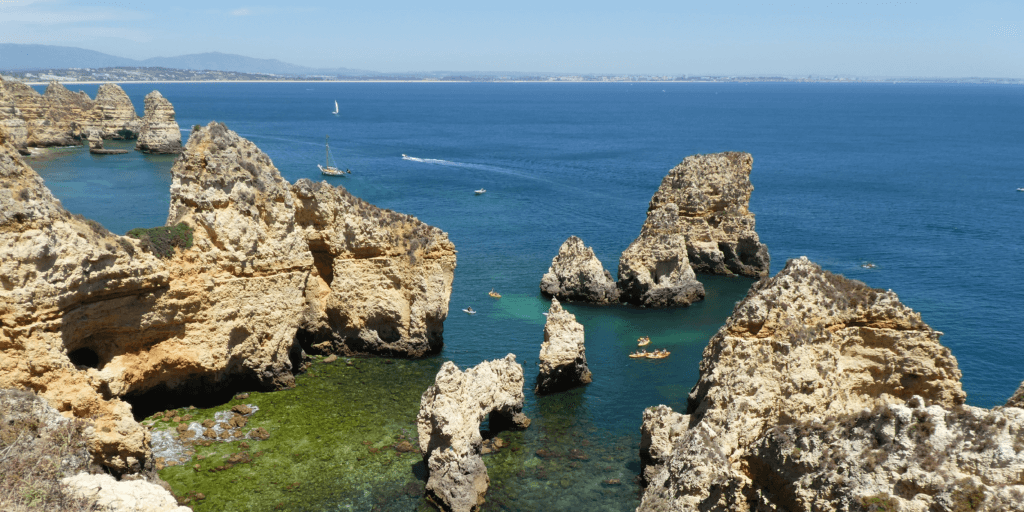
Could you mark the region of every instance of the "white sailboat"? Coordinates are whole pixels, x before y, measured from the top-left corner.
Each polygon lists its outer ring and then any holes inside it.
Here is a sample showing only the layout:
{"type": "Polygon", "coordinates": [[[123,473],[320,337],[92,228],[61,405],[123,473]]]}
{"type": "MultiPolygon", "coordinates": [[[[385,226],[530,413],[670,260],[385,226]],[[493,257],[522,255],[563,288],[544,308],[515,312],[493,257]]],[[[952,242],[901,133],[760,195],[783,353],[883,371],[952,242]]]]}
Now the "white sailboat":
{"type": "Polygon", "coordinates": [[[326,136],[326,160],[325,165],[318,164],[318,168],[321,170],[322,174],[334,176],[344,176],[346,173],[350,174],[349,170],[342,171],[334,165],[331,164],[331,155],[329,147],[329,136],[326,136]]]}
{"type": "Polygon", "coordinates": [[[335,100],[334,102],[335,108],[332,114],[337,115],[339,114],[339,107],[337,101],[335,100]]]}

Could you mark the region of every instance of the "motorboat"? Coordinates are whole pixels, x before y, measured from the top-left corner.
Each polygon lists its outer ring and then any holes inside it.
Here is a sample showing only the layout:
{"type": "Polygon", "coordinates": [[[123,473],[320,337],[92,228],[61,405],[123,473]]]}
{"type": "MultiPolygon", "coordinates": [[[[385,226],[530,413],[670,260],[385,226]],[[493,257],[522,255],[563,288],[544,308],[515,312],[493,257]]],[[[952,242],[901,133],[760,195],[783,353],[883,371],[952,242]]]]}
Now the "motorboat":
{"type": "Polygon", "coordinates": [[[486,191],[486,190],[482,188],[474,191],[475,195],[480,195],[485,193],[486,191]]]}

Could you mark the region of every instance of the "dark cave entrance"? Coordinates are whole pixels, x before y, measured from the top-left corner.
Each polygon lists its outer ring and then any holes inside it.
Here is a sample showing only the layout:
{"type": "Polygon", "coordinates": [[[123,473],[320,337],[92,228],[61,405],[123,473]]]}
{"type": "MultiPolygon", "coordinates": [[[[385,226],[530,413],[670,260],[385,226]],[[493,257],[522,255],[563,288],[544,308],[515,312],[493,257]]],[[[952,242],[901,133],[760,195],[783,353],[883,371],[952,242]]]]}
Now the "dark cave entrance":
{"type": "Polygon", "coordinates": [[[72,363],[77,366],[85,366],[91,368],[99,369],[99,356],[95,351],[87,347],[81,347],[69,353],[69,358],[72,363]]]}

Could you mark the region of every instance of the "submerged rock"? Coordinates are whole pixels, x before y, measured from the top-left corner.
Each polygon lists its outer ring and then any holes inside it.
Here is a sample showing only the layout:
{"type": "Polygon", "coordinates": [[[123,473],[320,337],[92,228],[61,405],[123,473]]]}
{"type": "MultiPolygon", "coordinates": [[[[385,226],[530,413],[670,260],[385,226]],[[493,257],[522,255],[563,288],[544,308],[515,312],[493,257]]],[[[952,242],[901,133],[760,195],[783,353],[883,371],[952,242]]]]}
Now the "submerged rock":
{"type": "Polygon", "coordinates": [[[419,446],[429,472],[426,488],[428,495],[443,511],[468,512],[483,503],[489,480],[482,456],[481,422],[489,415],[492,431],[501,425],[525,429],[531,421],[522,413],[524,380],[522,367],[517,363],[512,353],[503,359],[484,362],[462,373],[453,362],[445,362],[436,376],[435,384],[424,392],[417,420],[419,446]]]}
{"type": "Polygon", "coordinates": [[[572,235],[561,246],[558,253],[553,259],[548,271],[541,279],[540,288],[543,294],[567,301],[574,301],[601,304],[617,303],[619,295],[617,287],[610,273],[605,269],[590,247],[586,247],[581,239],[572,235]]]}
{"type": "MultiPolygon", "coordinates": [[[[900,407],[914,408],[924,403],[946,411],[966,411],[956,359],[939,342],[940,333],[931,329],[892,292],[875,289],[830,273],[803,258],[790,261],[777,276],[757,282],[705,349],[698,381],[689,394],[687,415],[680,415],[663,406],[644,412],[643,474],[648,485],[639,510],[742,509],[847,510],[841,505],[865,498],[867,492],[917,501],[917,489],[935,488],[922,473],[862,473],[859,482],[836,483],[854,477],[846,470],[853,467],[869,441],[879,443],[876,450],[890,450],[893,434],[884,427],[865,429],[863,435],[848,429],[845,449],[825,450],[839,441],[808,445],[783,455],[769,453],[787,443],[779,433],[790,431],[803,438],[810,428],[821,430],[822,437],[843,422],[862,423],[900,407]],[[829,452],[805,467],[795,462],[808,449],[829,452]]],[[[950,488],[958,478],[986,475],[996,467],[976,464],[977,457],[964,455],[973,466],[941,476],[950,488]]],[[[1005,434],[1021,436],[1008,415],[1005,434]]]]}
{"type": "Polygon", "coordinates": [[[685,306],[702,299],[705,294],[703,285],[696,280],[695,274],[688,261],[685,236],[678,230],[679,208],[671,203],[650,212],[639,237],[621,254],[618,270],[618,283],[621,301],[638,305],[654,307],[685,306]]]}
{"type": "Polygon", "coordinates": [[[698,272],[716,274],[738,274],[753,277],[767,276],[770,260],[767,247],[760,243],[755,228],[754,215],[748,210],[750,194],[753,190],[749,177],[754,159],[749,153],[725,152],[721,153],[689,156],[667,174],[650,202],[649,213],[674,203],[679,209],[671,228],[685,237],[690,265],[698,272]]]}
{"type": "Polygon", "coordinates": [[[167,393],[179,398],[239,386],[277,389],[292,386],[308,327],[325,330],[324,339],[334,340],[331,329],[345,325],[346,308],[365,308],[371,325],[409,325],[381,353],[413,356],[439,351],[444,315],[455,262],[454,249],[445,234],[410,217],[382,210],[329,187],[306,185],[321,200],[311,203],[305,193],[283,180],[269,158],[254,145],[216,122],[194,131],[185,152],[172,169],[170,226],[182,222],[194,229],[192,248],[172,250],[168,259],[156,258],[137,240],[113,235],[97,223],[68,213],[18,155],[4,132],[0,133],[0,371],[0,387],[36,388],[59,411],[92,421],[90,450],[95,460],[117,475],[153,467],[149,432],[135,421],[128,400],[148,407],[167,393]],[[332,306],[331,279],[345,287],[346,298],[358,296],[363,301],[332,306]],[[318,255],[321,241],[333,254],[325,259],[318,255]],[[393,294],[383,284],[395,289],[413,288],[418,291],[393,294]],[[408,297],[430,296],[424,305],[408,297]],[[371,307],[378,300],[389,307],[371,307]]]}
{"type": "Polygon", "coordinates": [[[575,316],[561,307],[557,299],[553,297],[544,328],[544,341],[541,346],[540,356],[540,370],[537,378],[536,393],[543,394],[557,392],[587,384],[592,381],[592,376],[587,365],[584,344],[584,327],[575,321],[575,316]]]}
{"type": "Polygon", "coordinates": [[[138,138],[136,149],[146,153],[175,154],[182,151],[181,142],[181,134],[179,126],[175,120],[175,115],[172,104],[157,91],[153,91],[145,96],[144,118],[138,138]]]}

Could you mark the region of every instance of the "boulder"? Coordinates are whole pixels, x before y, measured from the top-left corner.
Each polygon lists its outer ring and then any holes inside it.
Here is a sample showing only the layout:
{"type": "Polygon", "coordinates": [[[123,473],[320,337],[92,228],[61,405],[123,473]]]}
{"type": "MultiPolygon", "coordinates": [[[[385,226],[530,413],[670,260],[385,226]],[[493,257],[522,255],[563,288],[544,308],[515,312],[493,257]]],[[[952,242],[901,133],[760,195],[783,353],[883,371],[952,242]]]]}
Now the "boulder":
{"type": "Polygon", "coordinates": [[[182,152],[180,128],[175,120],[175,115],[172,104],[157,91],[153,91],[145,97],[144,115],[136,146],[136,149],[145,153],[170,154],[176,154],[182,152]]]}
{"type": "Polygon", "coordinates": [[[705,292],[702,284],[696,280],[696,276],[688,261],[685,236],[678,231],[679,208],[671,203],[650,212],[639,237],[621,254],[618,270],[618,283],[621,301],[649,307],[685,306],[704,298],[705,292]]]}
{"type": "Polygon", "coordinates": [[[80,473],[62,479],[62,483],[72,492],[92,502],[97,509],[109,512],[191,512],[190,508],[178,505],[177,501],[168,489],[158,484],[144,480],[125,480],[119,481],[107,474],[98,474],[80,473]]]}
{"type": "Polygon", "coordinates": [[[489,480],[482,456],[481,422],[489,416],[492,430],[505,426],[525,429],[531,421],[522,413],[524,396],[523,391],[524,380],[522,367],[517,363],[514,354],[509,354],[503,359],[484,362],[463,372],[452,362],[445,362],[436,376],[435,383],[423,393],[417,421],[419,446],[429,473],[426,489],[431,500],[444,511],[468,512],[483,503],[489,480]]]}
{"type": "Polygon", "coordinates": [[[575,321],[575,316],[561,307],[557,299],[553,297],[544,328],[544,341],[541,346],[540,355],[540,370],[537,378],[536,393],[541,394],[552,393],[588,384],[592,381],[592,376],[587,365],[584,344],[584,327],[575,321]]]}
{"type": "Polygon", "coordinates": [[[690,265],[698,272],[716,274],[736,274],[754,277],[767,276],[770,260],[766,246],[760,243],[755,228],[754,216],[748,209],[750,195],[753,189],[749,178],[754,158],[748,153],[725,152],[723,153],[689,156],[667,174],[650,202],[649,213],[674,203],[678,208],[678,216],[673,218],[671,230],[685,236],[690,265]]]}
{"type": "Polygon", "coordinates": [[[617,303],[619,296],[617,287],[610,273],[605,269],[590,247],[586,247],[581,239],[572,235],[561,246],[546,274],[541,279],[540,287],[542,294],[563,300],[601,304],[617,303]]]}
{"type": "MultiPolygon", "coordinates": [[[[833,425],[870,412],[922,403],[952,411],[966,410],[956,359],[939,342],[940,333],[931,329],[891,291],[879,290],[828,272],[803,258],[789,261],[779,274],[754,285],[704,351],[699,380],[689,394],[687,415],[677,415],[666,407],[646,411],[643,430],[649,432],[643,472],[648,486],[639,510],[732,509],[845,510],[838,505],[860,499],[859,491],[830,496],[821,482],[787,466],[768,470],[756,447],[772,445],[771,437],[789,428],[804,433],[808,426],[833,425]],[[788,495],[798,480],[813,488],[804,494],[817,496],[811,501],[793,501],[788,495]],[[669,456],[664,454],[667,442],[672,446],[669,456]]],[[[826,470],[836,471],[855,456],[834,451],[826,470]]],[[[878,489],[905,492],[882,485],[878,489]]]]}

